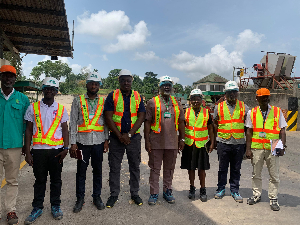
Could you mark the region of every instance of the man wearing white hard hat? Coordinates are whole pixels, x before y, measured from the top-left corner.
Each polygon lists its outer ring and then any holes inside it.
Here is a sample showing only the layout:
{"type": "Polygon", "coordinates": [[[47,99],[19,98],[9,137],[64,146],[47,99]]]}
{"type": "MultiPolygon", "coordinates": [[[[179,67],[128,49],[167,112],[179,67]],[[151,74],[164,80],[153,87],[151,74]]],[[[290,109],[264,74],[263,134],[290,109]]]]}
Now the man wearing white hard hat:
{"type": "Polygon", "coordinates": [[[245,125],[246,115],[249,110],[248,106],[238,99],[238,95],[239,87],[235,81],[228,81],[225,85],[225,92],[226,100],[218,104],[218,105],[214,110],[214,128],[217,145],[217,150],[219,162],[218,181],[218,188],[215,194],[215,199],[222,199],[225,195],[225,187],[227,183],[227,176],[229,164],[230,164],[230,179],[229,179],[231,195],[236,202],[242,203],[243,199],[239,193],[240,171],[243,158],[246,149],[245,133],[245,125]]]}
{"type": "Polygon", "coordinates": [[[44,97],[41,101],[36,102],[29,106],[24,117],[27,122],[27,125],[25,135],[25,159],[28,164],[33,167],[33,172],[35,177],[34,190],[34,198],[32,203],[33,209],[30,215],[25,220],[25,224],[32,224],[43,212],[43,205],[46,189],[47,177],[49,172],[50,178],[50,194],[51,212],[54,219],[59,220],[64,216],[60,207],[61,202],[60,198],[62,185],[61,175],[63,164],[63,160],[68,153],[69,137],[67,121],[69,120],[67,111],[63,105],[57,103],[54,99],[55,95],[58,93],[59,85],[58,80],[52,77],[46,77],[43,81],[42,89],[44,97]],[[32,140],[33,146],[31,150],[30,150],[31,142],[32,140]]]}
{"type": "Polygon", "coordinates": [[[106,204],[106,208],[112,208],[118,200],[118,196],[120,192],[120,172],[124,153],[126,152],[128,160],[130,176],[130,182],[129,180],[131,197],[135,204],[140,205],[144,204],[138,194],[139,190],[140,172],[141,150],[141,142],[140,127],[144,121],[145,115],[145,109],[143,100],[139,93],[131,89],[133,78],[131,72],[128,70],[124,69],[119,72],[119,79],[120,89],[116,89],[107,96],[104,109],[106,123],[111,131],[110,134],[109,153],[108,157],[110,170],[109,174],[110,196],[106,204]]]}
{"type": "Polygon", "coordinates": [[[87,93],[74,98],[71,109],[70,120],[70,140],[71,144],[70,153],[71,157],[75,158],[79,158],[79,153],[82,153],[82,159],[77,159],[76,188],[76,196],[77,200],[73,210],[74,213],[80,212],[84,204],[86,173],[90,158],[93,171],[93,202],[97,209],[101,210],[105,208],[101,198],[102,180],[102,169],[103,153],[108,152],[108,129],[104,121],[104,115],[103,111],[104,107],[104,98],[97,95],[101,84],[101,76],[95,71],[88,74],[86,82],[87,93]]]}
{"type": "Polygon", "coordinates": [[[177,101],[175,97],[171,95],[173,86],[173,80],[168,76],[163,76],[159,84],[159,88],[160,94],[149,101],[147,105],[146,114],[146,120],[144,124],[145,148],[149,155],[149,160],[148,164],[150,168],[150,175],[149,179],[150,187],[150,196],[148,202],[149,205],[155,205],[157,201],[159,193],[159,181],[161,166],[163,162],[163,197],[167,202],[172,204],[175,203],[175,199],[172,194],[172,183],[176,160],[178,152],[184,148],[185,135],[184,130],[184,112],[182,106],[177,101]],[[177,131],[179,131],[179,138],[178,140],[177,131]]]}
{"type": "Polygon", "coordinates": [[[190,102],[191,108],[186,109],[185,116],[185,146],[182,152],[181,165],[181,169],[187,169],[189,177],[190,183],[189,199],[195,200],[195,194],[196,190],[195,183],[195,171],[198,170],[198,174],[200,182],[200,193],[199,197],[202,202],[206,202],[207,200],[205,181],[206,174],[205,170],[209,170],[210,168],[209,157],[208,153],[212,152],[214,148],[214,143],[213,122],[208,109],[204,108],[202,104],[202,91],[199,89],[193,89],[190,94],[190,102]]]}

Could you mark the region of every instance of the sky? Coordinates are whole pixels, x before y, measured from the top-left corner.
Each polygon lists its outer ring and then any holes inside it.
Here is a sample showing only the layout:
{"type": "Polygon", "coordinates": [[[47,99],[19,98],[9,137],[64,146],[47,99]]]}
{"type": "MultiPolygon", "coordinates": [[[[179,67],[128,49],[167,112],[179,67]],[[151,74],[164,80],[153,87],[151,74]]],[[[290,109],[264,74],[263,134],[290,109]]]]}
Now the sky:
{"type": "MultiPolygon", "coordinates": [[[[249,68],[249,75],[254,75],[252,67],[254,63],[259,63],[264,54],[260,51],[286,53],[297,56],[300,49],[300,31],[298,23],[300,19],[300,1],[296,0],[250,0],[150,0],[84,0],[65,0],[65,5],[71,38],[73,19],[75,23],[74,48],[73,58],[58,58],[64,62],[68,63],[74,73],[79,73],[82,68],[86,67],[91,70],[97,69],[104,79],[112,69],[127,69],[143,78],[146,72],[152,71],[160,77],[167,75],[171,76],[174,82],[184,85],[189,85],[209,74],[214,73],[232,80],[233,66],[249,68]]],[[[23,71],[25,76],[29,77],[31,70],[40,61],[50,59],[50,56],[26,55],[23,59],[23,71]]],[[[293,72],[297,76],[297,70],[300,66],[300,60],[296,59],[293,72]]]]}

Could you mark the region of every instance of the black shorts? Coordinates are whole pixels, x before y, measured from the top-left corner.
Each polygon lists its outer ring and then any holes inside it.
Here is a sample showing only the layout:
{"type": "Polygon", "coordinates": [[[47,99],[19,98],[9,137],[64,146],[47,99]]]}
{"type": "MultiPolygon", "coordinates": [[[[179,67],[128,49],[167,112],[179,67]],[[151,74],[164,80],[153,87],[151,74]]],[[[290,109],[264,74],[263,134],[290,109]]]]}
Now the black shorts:
{"type": "Polygon", "coordinates": [[[208,170],[210,169],[209,156],[206,148],[208,147],[208,150],[209,148],[210,142],[206,144],[207,147],[197,148],[194,142],[192,146],[185,145],[185,146],[182,152],[181,163],[181,169],[194,170],[198,169],[199,170],[208,170]]]}

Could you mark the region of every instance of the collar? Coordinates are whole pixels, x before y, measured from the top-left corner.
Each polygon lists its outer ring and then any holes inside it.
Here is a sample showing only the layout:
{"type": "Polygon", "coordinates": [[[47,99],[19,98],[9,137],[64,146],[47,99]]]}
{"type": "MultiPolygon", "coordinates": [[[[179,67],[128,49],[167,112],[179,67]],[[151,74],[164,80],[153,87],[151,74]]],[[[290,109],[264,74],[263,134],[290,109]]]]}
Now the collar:
{"type": "Polygon", "coordinates": [[[5,99],[6,99],[7,101],[14,92],[15,90],[14,87],[9,95],[5,95],[5,94],[2,89],[1,87],[0,90],[1,88],[1,92],[5,99]]]}
{"type": "MultiPolygon", "coordinates": [[[[273,107],[269,104],[268,103],[268,108],[267,112],[273,107]]],[[[260,109],[260,105],[259,107],[259,108],[262,113],[261,107],[260,109]]]]}
{"type": "MultiPolygon", "coordinates": [[[[121,92],[123,96],[127,96],[126,95],[123,90],[120,89],[121,92]]],[[[132,90],[131,88],[129,96],[131,96],[132,92],[132,90]]]]}
{"type": "Polygon", "coordinates": [[[40,102],[40,106],[43,107],[55,107],[57,104],[58,103],[54,100],[53,104],[50,106],[46,105],[43,101],[43,98],[40,102]]]}
{"type": "MultiPolygon", "coordinates": [[[[229,104],[227,100],[226,101],[227,106],[235,107],[236,103],[233,105],[229,104]]],[[[237,102],[237,101],[236,100],[236,102],[237,102]]]]}
{"type": "MultiPolygon", "coordinates": [[[[90,99],[87,93],[84,94],[85,99],[90,99]]],[[[99,97],[99,95],[97,95],[95,99],[98,99],[99,97]]]]}

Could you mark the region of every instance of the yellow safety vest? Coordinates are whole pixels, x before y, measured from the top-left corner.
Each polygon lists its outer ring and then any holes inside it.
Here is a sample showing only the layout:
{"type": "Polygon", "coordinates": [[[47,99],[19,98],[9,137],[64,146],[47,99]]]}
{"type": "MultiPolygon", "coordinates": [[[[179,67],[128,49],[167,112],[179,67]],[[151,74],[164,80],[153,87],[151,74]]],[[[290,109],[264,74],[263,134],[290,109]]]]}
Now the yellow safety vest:
{"type": "Polygon", "coordinates": [[[280,112],[280,108],[272,106],[271,105],[271,109],[266,120],[264,124],[263,123],[263,117],[261,111],[259,107],[256,107],[251,110],[251,115],[250,115],[253,126],[253,134],[252,139],[251,148],[258,149],[262,149],[271,150],[270,140],[273,139],[279,139],[280,128],[279,125],[280,112]],[[259,137],[259,132],[264,132],[266,133],[266,137],[259,137]]]}
{"type": "Polygon", "coordinates": [[[41,116],[40,111],[40,101],[33,103],[33,107],[35,119],[36,127],[37,125],[37,130],[35,134],[33,136],[33,145],[39,144],[42,145],[47,144],[45,145],[54,146],[62,145],[63,143],[63,138],[59,139],[54,139],[54,135],[57,129],[60,125],[64,109],[64,105],[58,104],[58,109],[55,117],[51,125],[46,134],[44,132],[41,116]]]}
{"type": "Polygon", "coordinates": [[[219,137],[225,139],[229,139],[232,135],[234,139],[239,139],[244,138],[244,127],[245,107],[244,102],[237,100],[235,108],[232,117],[231,115],[228,107],[226,101],[224,101],[218,104],[218,118],[219,116],[218,125],[218,135],[219,137]]]}
{"type": "Polygon", "coordinates": [[[201,107],[200,111],[197,118],[196,117],[193,108],[189,108],[186,110],[185,117],[186,121],[185,132],[185,144],[189,145],[190,146],[195,142],[196,148],[200,148],[204,147],[208,140],[208,133],[207,124],[209,117],[209,113],[208,109],[201,107]]]}
{"type": "MultiPolygon", "coordinates": [[[[121,120],[123,116],[124,110],[124,103],[123,96],[120,89],[116,89],[113,93],[114,109],[114,111],[112,119],[116,125],[119,131],[121,132],[121,120]]],[[[131,95],[130,102],[131,122],[131,128],[133,127],[135,123],[138,118],[137,116],[137,112],[139,108],[139,105],[141,101],[140,94],[136,91],[132,90],[131,95]]],[[[140,129],[138,129],[136,133],[140,133],[140,129]]]]}
{"type": "MultiPolygon", "coordinates": [[[[151,129],[156,133],[160,133],[161,129],[161,101],[159,96],[155,96],[157,97],[154,97],[155,107],[155,119],[154,123],[151,124],[151,129]]],[[[175,120],[175,124],[176,132],[178,129],[178,121],[180,113],[180,111],[178,103],[174,96],[170,96],[172,103],[174,107],[175,120]]]]}
{"type": "Polygon", "coordinates": [[[98,121],[103,111],[104,105],[104,98],[99,96],[97,109],[96,109],[94,117],[90,120],[89,118],[89,114],[88,105],[84,95],[80,95],[81,110],[82,112],[83,119],[83,123],[80,125],[78,125],[78,132],[93,132],[91,131],[99,132],[103,132],[104,130],[104,126],[98,124],[98,121]]]}

